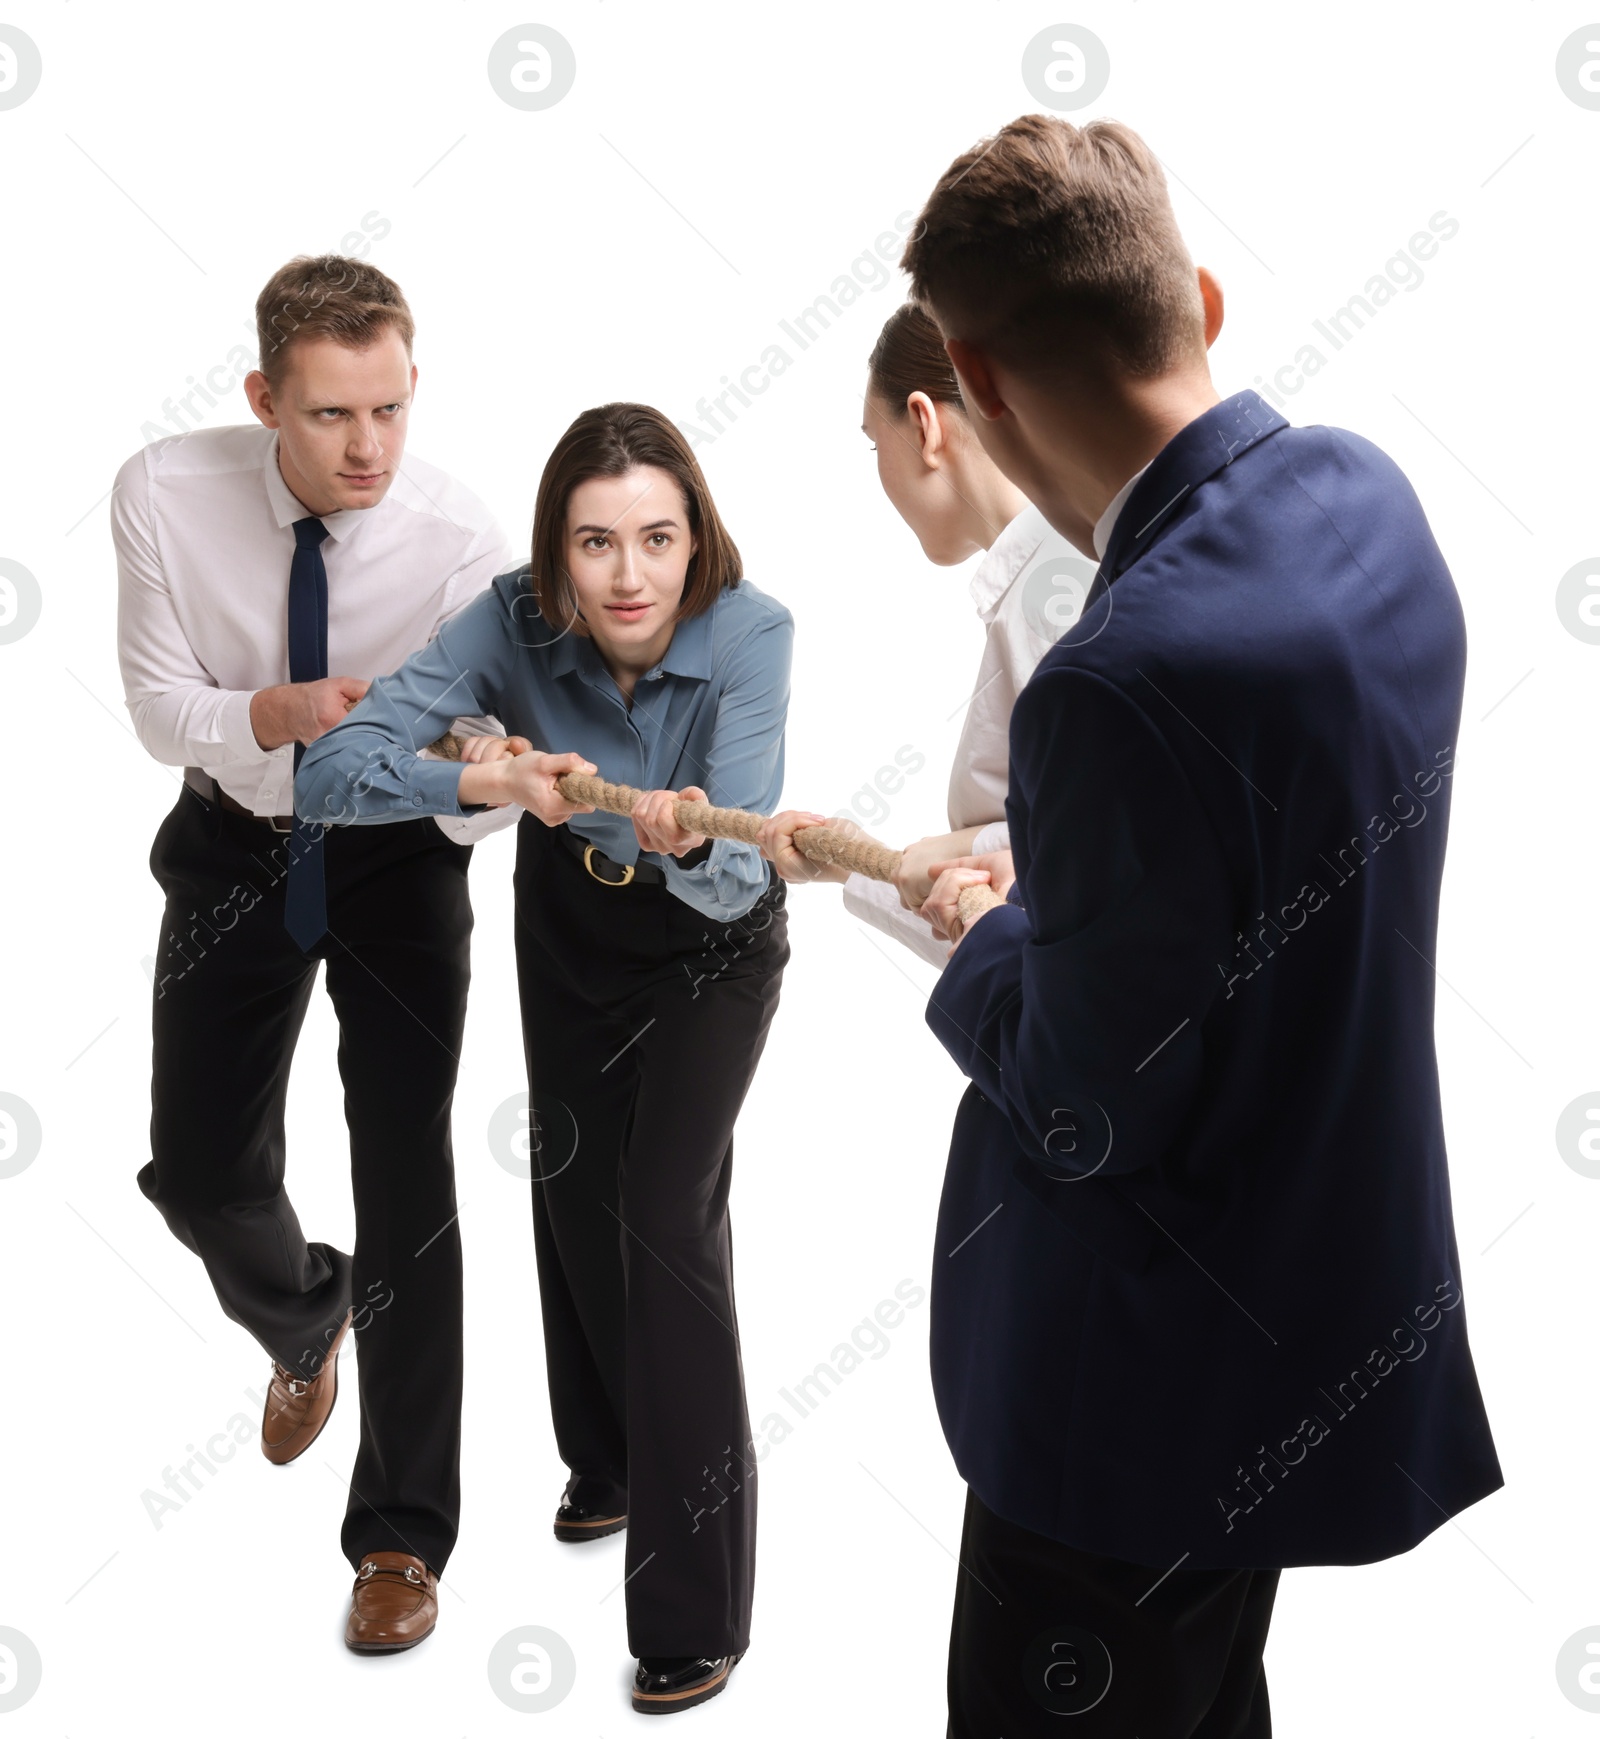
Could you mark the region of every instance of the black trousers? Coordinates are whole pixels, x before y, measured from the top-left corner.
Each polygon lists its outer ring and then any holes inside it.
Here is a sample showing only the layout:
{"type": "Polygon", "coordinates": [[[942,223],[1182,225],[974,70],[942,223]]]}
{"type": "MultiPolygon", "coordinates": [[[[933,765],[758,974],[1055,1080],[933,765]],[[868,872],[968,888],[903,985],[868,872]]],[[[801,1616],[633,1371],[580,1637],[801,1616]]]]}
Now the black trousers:
{"type": "Polygon", "coordinates": [[[662,885],[602,886],[543,824],[529,815],[519,825],[516,889],[517,960],[530,1089],[534,1233],[553,1424],[572,1502],[627,1510],[626,1605],[629,1647],[635,1655],[727,1655],[748,1647],[754,1573],[756,1490],[735,1307],[729,1209],[734,1123],[764,1046],[788,955],[785,884],[775,878],[752,912],[728,925],[704,917],[662,885]]]}
{"type": "MultiPolygon", "coordinates": [[[[155,839],[150,868],[167,896],[155,976],[151,1157],[137,1181],[177,1237],[204,1262],[224,1312],[285,1367],[309,1378],[351,1306],[358,1352],[360,1443],[341,1543],[353,1565],[371,1550],[410,1551],[441,1572],[458,1533],[463,1288],[449,1125],[469,980],[468,850],[448,840],[430,820],[328,830],[324,847],[329,931],[307,957],[282,927],[289,838],[184,789],[155,839]],[[321,958],[337,1019],[356,1226],[353,1255],[305,1238],[285,1188],[284,1112],[291,1060],[321,958]]],[[[323,1164],[344,1144],[328,1130],[323,1164]]]]}
{"type": "Polygon", "coordinates": [[[1277,1569],[1191,1570],[1147,1567],[1090,1554],[1017,1526],[995,1515],[968,1489],[948,1663],[949,1739],[1019,1739],[1070,1732],[1072,1739],[1270,1739],[1271,1723],[1262,1657],[1279,1576],[1277,1569]]]}

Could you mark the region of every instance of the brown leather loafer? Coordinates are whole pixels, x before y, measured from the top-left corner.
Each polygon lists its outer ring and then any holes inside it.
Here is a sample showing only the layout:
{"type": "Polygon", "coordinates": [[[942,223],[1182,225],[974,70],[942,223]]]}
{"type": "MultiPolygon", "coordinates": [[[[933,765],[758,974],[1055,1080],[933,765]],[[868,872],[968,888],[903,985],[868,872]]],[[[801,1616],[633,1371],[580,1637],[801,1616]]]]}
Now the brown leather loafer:
{"type": "Polygon", "coordinates": [[[275,1465],[287,1464],[304,1452],[321,1432],[334,1406],[337,1392],[337,1362],[341,1344],[352,1324],[353,1308],[345,1318],[328,1349],[317,1377],[308,1380],[298,1377],[274,1361],[262,1422],[261,1446],[264,1456],[275,1465]]]}
{"type": "Polygon", "coordinates": [[[367,1554],[362,1561],[355,1580],[345,1635],[346,1646],[357,1653],[394,1653],[414,1646],[432,1633],[437,1621],[437,1579],[422,1559],[402,1552],[382,1551],[367,1554]]]}

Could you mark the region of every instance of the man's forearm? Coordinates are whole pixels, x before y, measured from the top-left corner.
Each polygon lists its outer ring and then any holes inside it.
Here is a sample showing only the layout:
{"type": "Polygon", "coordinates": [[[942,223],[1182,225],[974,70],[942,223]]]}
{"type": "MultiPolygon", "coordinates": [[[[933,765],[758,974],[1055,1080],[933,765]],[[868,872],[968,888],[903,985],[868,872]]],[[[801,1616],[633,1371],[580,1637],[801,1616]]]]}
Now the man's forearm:
{"type": "Polygon", "coordinates": [[[340,721],[362,699],[370,685],[368,679],[337,676],[258,689],[250,698],[250,721],[258,746],[267,752],[293,742],[309,744],[340,721]]]}
{"type": "Polygon", "coordinates": [[[252,695],[249,710],[251,727],[259,746],[266,751],[272,751],[298,739],[290,715],[294,685],[280,685],[259,690],[252,695]]]}

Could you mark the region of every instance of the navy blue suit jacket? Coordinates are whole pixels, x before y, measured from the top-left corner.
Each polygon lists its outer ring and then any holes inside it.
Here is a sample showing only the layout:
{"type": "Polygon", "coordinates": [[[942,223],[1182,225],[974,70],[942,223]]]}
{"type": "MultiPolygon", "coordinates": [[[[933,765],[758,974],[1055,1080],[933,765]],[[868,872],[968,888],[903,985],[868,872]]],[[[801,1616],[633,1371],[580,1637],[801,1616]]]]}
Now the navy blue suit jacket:
{"type": "Polygon", "coordinates": [[[1010,901],[977,920],[948,963],[926,1020],[971,1082],[957,1113],[940,1212],[930,1309],[935,1397],[957,1467],[985,1504],[1008,1520],[1078,1547],[1163,1569],[1365,1562],[1401,1552],[1502,1482],[1467,1342],[1433,1045],[1435,935],[1466,645],[1457,592],[1415,494],[1395,464],[1364,438],[1326,427],[1293,428],[1249,390],[1198,416],[1159,453],[1125,502],[1082,617],[1038,666],[1011,717],[1008,815],[1017,879],[1010,901]]]}

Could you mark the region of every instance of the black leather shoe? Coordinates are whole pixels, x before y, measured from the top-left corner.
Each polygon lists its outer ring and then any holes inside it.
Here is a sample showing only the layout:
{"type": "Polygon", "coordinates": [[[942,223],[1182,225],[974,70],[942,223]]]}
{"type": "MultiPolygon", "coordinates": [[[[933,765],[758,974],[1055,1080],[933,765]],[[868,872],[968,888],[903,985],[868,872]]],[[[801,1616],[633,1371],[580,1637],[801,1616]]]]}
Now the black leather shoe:
{"type": "Polygon", "coordinates": [[[554,1531],[557,1541],[576,1543],[600,1538],[621,1531],[627,1524],[627,1512],[613,1513],[607,1510],[593,1510],[564,1500],[559,1506],[555,1516],[554,1531]]]}
{"type": "Polygon", "coordinates": [[[666,1714],[702,1703],[722,1691],[732,1670],[744,1656],[739,1654],[711,1659],[700,1657],[640,1657],[631,1698],[634,1711],[649,1714],[666,1714]]]}

